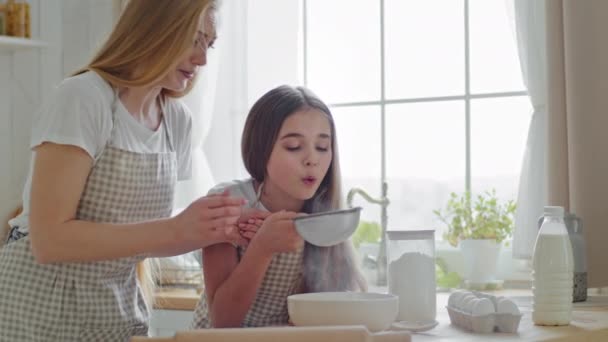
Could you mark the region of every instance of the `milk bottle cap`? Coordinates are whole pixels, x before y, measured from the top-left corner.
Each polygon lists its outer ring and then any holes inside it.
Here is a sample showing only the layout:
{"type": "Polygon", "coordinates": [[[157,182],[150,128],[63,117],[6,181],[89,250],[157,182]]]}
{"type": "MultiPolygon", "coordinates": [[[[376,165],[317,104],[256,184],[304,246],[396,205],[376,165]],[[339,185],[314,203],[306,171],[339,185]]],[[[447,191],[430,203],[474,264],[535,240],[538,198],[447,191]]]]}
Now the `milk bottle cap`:
{"type": "Polygon", "coordinates": [[[545,216],[558,217],[563,218],[564,216],[564,208],[560,206],[545,206],[544,209],[544,214],[545,216]]]}

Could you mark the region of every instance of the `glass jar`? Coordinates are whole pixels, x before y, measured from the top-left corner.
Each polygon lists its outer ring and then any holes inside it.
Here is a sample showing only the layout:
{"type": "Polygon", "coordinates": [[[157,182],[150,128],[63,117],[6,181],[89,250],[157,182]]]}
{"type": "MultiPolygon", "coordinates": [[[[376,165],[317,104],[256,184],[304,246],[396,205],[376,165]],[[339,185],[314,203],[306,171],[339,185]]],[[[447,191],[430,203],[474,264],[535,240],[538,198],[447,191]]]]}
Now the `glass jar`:
{"type": "Polygon", "coordinates": [[[582,220],[574,214],[570,213],[566,213],[564,217],[564,222],[566,226],[572,247],[574,262],[573,287],[573,302],[577,302],[586,301],[587,297],[587,273],[586,250],[586,245],[583,234],[582,227],[582,220]]]}
{"type": "Polygon", "coordinates": [[[435,322],[436,316],[436,290],[435,267],[435,247],[434,230],[409,230],[405,231],[387,231],[388,243],[387,247],[388,275],[388,289],[390,293],[399,296],[399,312],[397,320],[409,325],[423,325],[435,322]]]}
{"type": "Polygon", "coordinates": [[[9,0],[6,4],[5,10],[6,16],[6,34],[10,36],[27,38],[31,38],[30,12],[30,8],[28,2],[17,2],[13,0],[9,0]]]}
{"type": "Polygon", "coordinates": [[[5,21],[6,23],[5,5],[4,5],[0,3],[0,35],[5,35],[5,21]]]}

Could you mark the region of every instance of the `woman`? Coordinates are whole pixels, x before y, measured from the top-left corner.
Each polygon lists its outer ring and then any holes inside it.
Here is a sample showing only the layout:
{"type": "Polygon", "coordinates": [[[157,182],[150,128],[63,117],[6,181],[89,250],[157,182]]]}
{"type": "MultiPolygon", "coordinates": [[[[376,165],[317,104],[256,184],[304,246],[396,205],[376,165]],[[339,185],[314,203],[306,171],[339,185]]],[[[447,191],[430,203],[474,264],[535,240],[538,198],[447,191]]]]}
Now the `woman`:
{"type": "Polygon", "coordinates": [[[191,172],[190,143],[191,120],[185,106],[176,99],[189,91],[199,68],[206,64],[206,54],[216,38],[214,22],[215,2],[211,0],[131,0],[108,39],[87,67],[62,82],[41,112],[32,132],[33,162],[23,195],[24,212],[9,222],[12,228],[7,243],[0,252],[0,341],[128,341],[132,335],[146,335],[149,315],[146,302],[137,279],[136,264],[149,256],[176,255],[219,242],[246,243],[234,227],[239,218],[244,200],[225,193],[198,199],[179,215],[170,219],[175,181],[189,178],[191,172]]]}

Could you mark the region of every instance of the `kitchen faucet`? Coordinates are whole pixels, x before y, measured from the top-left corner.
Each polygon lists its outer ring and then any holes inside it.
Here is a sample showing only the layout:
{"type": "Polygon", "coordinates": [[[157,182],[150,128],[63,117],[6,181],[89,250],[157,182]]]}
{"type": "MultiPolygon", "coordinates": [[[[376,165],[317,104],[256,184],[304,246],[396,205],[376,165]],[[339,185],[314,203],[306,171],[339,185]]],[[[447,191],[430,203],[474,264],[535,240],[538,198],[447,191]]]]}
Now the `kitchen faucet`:
{"type": "Polygon", "coordinates": [[[353,205],[353,201],[355,194],[359,194],[367,201],[371,203],[378,204],[381,206],[381,239],[378,256],[377,257],[377,286],[385,286],[387,282],[386,266],[386,241],[387,219],[387,207],[389,204],[389,200],[387,197],[388,186],[386,181],[382,181],[382,193],[380,199],[373,198],[365,191],[359,188],[354,188],[350,189],[347,195],[347,206],[352,209],[353,205]]]}

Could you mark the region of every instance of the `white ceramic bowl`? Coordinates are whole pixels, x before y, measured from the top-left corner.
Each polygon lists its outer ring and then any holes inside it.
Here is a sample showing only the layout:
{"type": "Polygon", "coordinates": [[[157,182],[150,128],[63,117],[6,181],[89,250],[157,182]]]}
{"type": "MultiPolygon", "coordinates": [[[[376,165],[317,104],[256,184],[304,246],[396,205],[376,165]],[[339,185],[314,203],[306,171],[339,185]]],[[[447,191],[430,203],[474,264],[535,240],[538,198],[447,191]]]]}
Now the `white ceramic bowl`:
{"type": "Polygon", "coordinates": [[[392,294],[370,293],[340,292],[322,292],[318,293],[296,294],[288,297],[288,309],[291,321],[297,326],[349,325],[365,325],[370,331],[375,332],[387,329],[396,319],[398,312],[398,297],[392,294]]]}
{"type": "Polygon", "coordinates": [[[357,228],[360,217],[361,207],[317,213],[298,217],[294,219],[295,228],[304,240],[312,244],[323,247],[335,245],[350,238],[357,228]]]}

